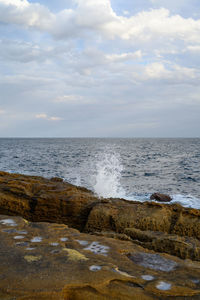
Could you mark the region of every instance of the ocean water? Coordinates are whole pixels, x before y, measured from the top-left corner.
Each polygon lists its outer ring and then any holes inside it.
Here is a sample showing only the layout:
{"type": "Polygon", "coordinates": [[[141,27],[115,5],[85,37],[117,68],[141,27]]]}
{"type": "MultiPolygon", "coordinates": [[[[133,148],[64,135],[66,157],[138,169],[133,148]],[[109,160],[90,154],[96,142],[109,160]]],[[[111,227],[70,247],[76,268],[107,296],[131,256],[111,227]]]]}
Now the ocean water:
{"type": "Polygon", "coordinates": [[[39,139],[7,138],[9,139],[0,138],[0,170],[33,175],[40,175],[48,178],[58,176],[71,183],[78,185],[84,186],[92,190],[100,197],[119,197],[131,200],[147,201],[152,193],[157,192],[170,194],[173,198],[172,202],[176,202],[187,207],[192,207],[200,209],[200,139],[172,139],[118,138],[53,138],[39,139]]]}

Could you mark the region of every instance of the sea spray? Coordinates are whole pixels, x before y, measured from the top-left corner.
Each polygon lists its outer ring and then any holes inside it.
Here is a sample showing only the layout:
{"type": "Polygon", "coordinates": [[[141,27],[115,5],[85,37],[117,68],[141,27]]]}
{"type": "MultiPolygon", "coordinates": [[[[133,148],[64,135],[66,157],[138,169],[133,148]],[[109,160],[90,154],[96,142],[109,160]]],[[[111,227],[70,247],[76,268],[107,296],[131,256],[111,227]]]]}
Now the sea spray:
{"type": "Polygon", "coordinates": [[[105,198],[114,197],[123,197],[125,194],[125,192],[121,185],[120,181],[121,177],[121,173],[123,170],[123,166],[120,161],[120,156],[116,152],[109,150],[110,151],[106,151],[97,157],[96,168],[95,180],[94,189],[95,193],[100,197],[107,197],[105,198]]]}

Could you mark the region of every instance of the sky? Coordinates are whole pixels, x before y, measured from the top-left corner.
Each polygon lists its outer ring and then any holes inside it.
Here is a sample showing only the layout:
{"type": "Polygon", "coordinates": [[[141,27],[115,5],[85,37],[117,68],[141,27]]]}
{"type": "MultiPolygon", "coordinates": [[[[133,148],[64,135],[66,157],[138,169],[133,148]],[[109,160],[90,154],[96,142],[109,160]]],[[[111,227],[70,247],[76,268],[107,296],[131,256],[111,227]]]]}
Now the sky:
{"type": "Polygon", "coordinates": [[[0,137],[200,137],[200,0],[60,0],[54,1],[40,0],[0,0],[0,137]]]}

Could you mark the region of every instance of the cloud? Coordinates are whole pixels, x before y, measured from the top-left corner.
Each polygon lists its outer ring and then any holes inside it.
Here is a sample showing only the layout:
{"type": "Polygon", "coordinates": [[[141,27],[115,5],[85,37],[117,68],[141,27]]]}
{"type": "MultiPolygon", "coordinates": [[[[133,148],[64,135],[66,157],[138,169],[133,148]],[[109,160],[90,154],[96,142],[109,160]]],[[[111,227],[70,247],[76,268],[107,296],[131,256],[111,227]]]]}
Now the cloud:
{"type": "Polygon", "coordinates": [[[79,101],[83,98],[81,96],[71,95],[64,95],[62,96],[58,96],[54,101],[57,103],[70,103],[81,102],[79,101]]]}
{"type": "Polygon", "coordinates": [[[37,114],[34,116],[38,119],[47,119],[47,114],[37,114]]]}
{"type": "Polygon", "coordinates": [[[44,6],[38,3],[33,3],[35,4],[30,3],[26,0],[0,0],[0,21],[6,23],[11,23],[35,28],[35,29],[47,31],[52,27],[55,17],[55,15],[50,12],[47,7],[44,6]]]}
{"type": "Polygon", "coordinates": [[[53,121],[59,121],[63,119],[59,117],[58,117],[49,117],[48,120],[53,121]]]}
{"type": "Polygon", "coordinates": [[[95,104],[96,102],[97,101],[88,97],[84,97],[79,95],[62,95],[64,96],[59,96],[55,99],[52,101],[59,104],[76,105],[76,106],[79,105],[79,106],[82,105],[95,104]]]}
{"type": "Polygon", "coordinates": [[[196,53],[200,52],[200,45],[191,45],[187,47],[187,50],[191,52],[195,52],[193,53],[197,52],[196,53]]]}
{"type": "MultiPolygon", "coordinates": [[[[73,5],[69,8],[58,10],[57,2],[41,1],[56,9],[51,11],[47,6],[29,0],[0,0],[0,54],[1,72],[0,79],[1,101],[0,111],[2,122],[7,124],[8,131],[0,131],[0,135],[31,136],[95,136],[116,135],[129,136],[149,136],[162,135],[165,131],[167,136],[178,134],[182,131],[188,132],[187,128],[189,123],[191,135],[198,134],[200,107],[199,103],[200,85],[200,67],[199,62],[200,40],[200,21],[192,15],[188,18],[184,17],[181,11],[173,12],[166,8],[161,8],[160,1],[156,1],[154,9],[150,9],[146,0],[136,0],[134,10],[129,10],[124,15],[123,11],[128,9],[127,3],[121,1],[115,1],[115,12],[109,0],[73,0],[73,5]],[[116,9],[119,2],[122,7],[116,9]],[[177,131],[174,124],[177,124],[177,131]]],[[[59,1],[63,3],[68,5],[69,1],[59,1]]],[[[130,0],[129,6],[134,7],[130,0]]],[[[174,1],[170,1],[171,8],[174,1]]]]}
{"type": "Polygon", "coordinates": [[[184,18],[179,15],[171,15],[169,10],[165,8],[153,9],[146,11],[139,12],[138,14],[128,17],[116,15],[112,8],[109,0],[99,0],[95,1],[89,0],[75,0],[76,6],[74,9],[65,9],[57,13],[50,12],[48,8],[38,3],[30,3],[25,0],[22,1],[18,0],[0,0],[0,22],[9,23],[31,27],[48,33],[58,39],[65,39],[78,37],[82,37],[91,33],[96,33],[109,39],[119,38],[123,40],[129,40],[133,42],[147,42],[155,40],[177,39],[189,43],[200,43],[200,20],[196,20],[191,18],[184,18]]]}
{"type": "Polygon", "coordinates": [[[109,61],[114,62],[121,62],[129,60],[134,60],[140,58],[142,58],[142,54],[141,50],[139,50],[133,53],[129,53],[115,54],[110,54],[106,55],[106,59],[109,61]]]}
{"type": "Polygon", "coordinates": [[[52,117],[48,117],[48,115],[43,113],[41,114],[36,114],[35,117],[37,119],[44,119],[50,121],[58,121],[62,120],[62,118],[53,116],[52,117]]]}
{"type": "Polygon", "coordinates": [[[1,115],[5,114],[5,110],[1,109],[0,110],[0,115],[1,115]]]}

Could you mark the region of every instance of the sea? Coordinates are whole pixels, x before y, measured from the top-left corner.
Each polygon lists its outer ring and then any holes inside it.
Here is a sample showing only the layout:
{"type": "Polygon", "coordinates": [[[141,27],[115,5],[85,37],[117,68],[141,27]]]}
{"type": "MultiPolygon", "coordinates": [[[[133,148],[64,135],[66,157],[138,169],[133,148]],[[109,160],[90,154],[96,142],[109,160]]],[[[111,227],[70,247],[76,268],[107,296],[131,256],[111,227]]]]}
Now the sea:
{"type": "Polygon", "coordinates": [[[149,201],[150,195],[155,192],[163,193],[171,195],[173,199],[171,203],[178,203],[185,207],[190,207],[200,209],[200,138],[100,138],[0,138],[0,170],[15,173],[43,176],[47,178],[55,177],[59,177],[70,183],[88,188],[94,192],[98,197],[124,198],[130,201],[134,200],[141,201],[149,201]]]}

